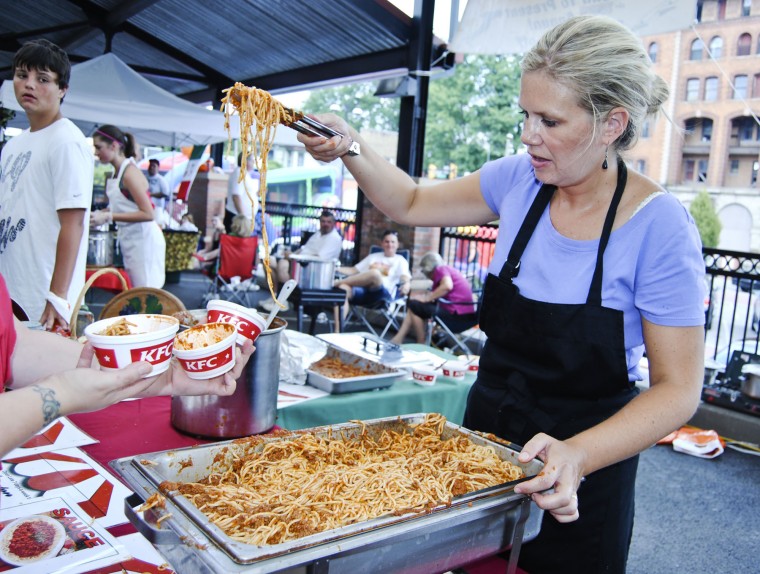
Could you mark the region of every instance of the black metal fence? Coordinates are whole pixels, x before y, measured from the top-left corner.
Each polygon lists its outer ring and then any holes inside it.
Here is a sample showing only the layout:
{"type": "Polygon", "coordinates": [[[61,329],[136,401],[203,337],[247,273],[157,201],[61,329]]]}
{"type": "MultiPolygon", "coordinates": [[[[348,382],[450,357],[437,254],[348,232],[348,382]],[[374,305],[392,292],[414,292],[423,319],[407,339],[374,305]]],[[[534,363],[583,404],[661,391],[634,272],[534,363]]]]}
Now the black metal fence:
{"type": "Polygon", "coordinates": [[[471,280],[473,288],[481,288],[487,274],[488,267],[493,257],[498,230],[498,224],[486,224],[488,225],[474,226],[448,227],[442,228],[439,252],[445,262],[458,270],[471,280]]]}
{"type": "MultiPolygon", "coordinates": [[[[266,211],[274,230],[274,236],[269,238],[272,246],[282,244],[296,249],[307,240],[310,235],[319,230],[319,216],[324,208],[318,206],[291,204],[275,202],[266,202],[266,211]]],[[[356,228],[357,214],[356,210],[337,208],[330,208],[336,219],[336,227],[343,238],[343,247],[340,258],[341,264],[346,265],[352,265],[357,260],[359,244],[356,240],[356,228]]]]}

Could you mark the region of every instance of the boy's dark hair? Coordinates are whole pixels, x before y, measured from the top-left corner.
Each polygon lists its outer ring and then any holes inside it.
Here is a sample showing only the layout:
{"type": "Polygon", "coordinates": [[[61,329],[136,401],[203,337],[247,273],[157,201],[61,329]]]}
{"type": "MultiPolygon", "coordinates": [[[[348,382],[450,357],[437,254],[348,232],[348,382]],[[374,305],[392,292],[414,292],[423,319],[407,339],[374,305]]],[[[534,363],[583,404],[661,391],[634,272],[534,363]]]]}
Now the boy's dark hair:
{"type": "Polygon", "coordinates": [[[45,39],[38,39],[24,43],[14,56],[13,69],[30,69],[42,71],[48,70],[57,74],[59,88],[63,89],[68,88],[71,74],[71,65],[67,53],[57,45],[45,39]]]}
{"type": "Polygon", "coordinates": [[[327,209],[323,209],[319,216],[320,218],[325,217],[329,217],[333,219],[334,220],[336,219],[335,214],[331,211],[327,209]]]}

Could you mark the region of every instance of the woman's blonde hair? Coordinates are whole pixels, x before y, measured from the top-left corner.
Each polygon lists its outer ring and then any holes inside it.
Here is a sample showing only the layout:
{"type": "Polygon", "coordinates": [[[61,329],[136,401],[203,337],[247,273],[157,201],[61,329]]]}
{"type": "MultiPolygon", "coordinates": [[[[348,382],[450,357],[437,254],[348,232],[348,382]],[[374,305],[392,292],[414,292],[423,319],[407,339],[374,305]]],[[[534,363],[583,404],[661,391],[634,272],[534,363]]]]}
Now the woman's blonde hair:
{"type": "Polygon", "coordinates": [[[246,237],[251,235],[251,219],[243,215],[239,214],[234,216],[230,225],[230,235],[238,237],[246,237]]]}
{"type": "Polygon", "coordinates": [[[639,38],[618,22],[608,17],[584,15],[572,18],[548,31],[524,57],[521,64],[522,72],[544,71],[557,81],[573,90],[578,96],[579,105],[588,111],[596,122],[604,120],[612,109],[621,107],[627,110],[630,117],[626,129],[612,145],[618,151],[631,148],[636,142],[643,123],[648,116],[657,113],[668,97],[669,91],[667,84],[651,70],[651,62],[639,38]]]}

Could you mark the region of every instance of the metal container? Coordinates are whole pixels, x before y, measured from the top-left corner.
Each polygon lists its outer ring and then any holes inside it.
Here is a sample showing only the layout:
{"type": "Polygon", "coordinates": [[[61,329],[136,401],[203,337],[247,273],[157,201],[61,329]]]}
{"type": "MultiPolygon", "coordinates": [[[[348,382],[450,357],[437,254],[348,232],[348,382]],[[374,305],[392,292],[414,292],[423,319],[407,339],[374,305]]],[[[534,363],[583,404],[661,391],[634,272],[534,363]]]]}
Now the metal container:
{"type": "Polygon", "coordinates": [[[233,438],[266,432],[274,426],[276,418],[280,357],[281,332],[288,326],[286,320],[276,317],[269,329],[263,331],[255,341],[256,351],[250,358],[242,374],[237,380],[236,392],[229,396],[176,396],[172,398],[171,411],[171,424],[179,430],[197,436],[219,438],[233,438]]]}
{"type": "MultiPolygon", "coordinates": [[[[451,570],[510,548],[518,554],[522,542],[534,539],[539,534],[543,512],[527,496],[513,492],[518,480],[453,498],[450,505],[442,504],[421,514],[410,513],[376,518],[274,545],[256,546],[235,541],[226,535],[186,498],[175,491],[164,492],[166,504],[141,514],[133,508],[157,492],[163,481],[196,481],[262,449],[265,443],[289,439],[288,435],[261,437],[260,441],[234,441],[139,455],[112,461],[111,466],[137,494],[126,500],[125,511],[130,521],[170,562],[175,571],[201,573],[327,572],[339,574],[403,572],[407,574],[426,574],[451,570]]],[[[408,426],[422,422],[426,414],[412,414],[356,423],[347,423],[303,430],[319,436],[346,437],[359,435],[364,428],[370,433],[392,430],[408,432],[408,426]]],[[[522,464],[517,459],[520,447],[510,443],[501,443],[447,421],[442,439],[464,435],[477,444],[490,446],[502,458],[522,467],[529,478],[538,474],[544,466],[538,459],[522,464]]]]}
{"type": "Polygon", "coordinates": [[[336,358],[345,364],[359,367],[368,371],[367,375],[343,378],[333,378],[320,373],[310,367],[306,369],[308,384],[332,394],[338,394],[352,392],[372,390],[390,387],[400,376],[405,375],[406,371],[389,367],[379,362],[370,360],[329,345],[325,357],[336,358]]]}
{"type": "Polygon", "coordinates": [[[740,389],[743,394],[751,398],[760,399],[760,364],[750,363],[752,364],[745,364],[742,368],[742,373],[740,389]]]}
{"type": "Polygon", "coordinates": [[[108,267],[113,265],[114,257],[114,243],[112,235],[109,231],[99,231],[91,229],[89,233],[87,257],[87,265],[91,266],[108,267]]]}
{"type": "Polygon", "coordinates": [[[333,288],[334,284],[336,267],[338,262],[335,260],[323,260],[316,258],[295,254],[290,256],[291,273],[291,277],[297,281],[298,286],[302,289],[311,289],[328,290],[333,288]]]}

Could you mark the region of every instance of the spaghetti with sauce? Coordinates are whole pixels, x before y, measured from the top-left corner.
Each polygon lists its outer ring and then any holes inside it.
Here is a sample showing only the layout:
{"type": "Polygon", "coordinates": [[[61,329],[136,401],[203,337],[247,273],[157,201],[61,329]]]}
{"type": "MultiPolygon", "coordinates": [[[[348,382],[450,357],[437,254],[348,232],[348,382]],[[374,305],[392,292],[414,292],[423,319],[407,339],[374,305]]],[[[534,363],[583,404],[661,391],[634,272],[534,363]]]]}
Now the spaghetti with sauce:
{"type": "Polygon", "coordinates": [[[477,445],[461,433],[445,440],[441,436],[446,420],[441,414],[433,414],[417,425],[410,425],[409,432],[378,429],[375,437],[370,436],[362,422],[359,435],[351,437],[319,437],[309,433],[299,434],[289,439],[266,443],[260,452],[240,457],[227,467],[217,469],[201,481],[188,483],[164,482],[159,486],[163,492],[178,490],[233,540],[256,545],[272,545],[383,516],[428,512],[441,505],[451,505],[453,497],[522,478],[525,474],[519,466],[500,459],[492,447],[477,445]]]}
{"type": "MultiPolygon", "coordinates": [[[[239,137],[242,149],[251,151],[255,166],[260,175],[259,199],[263,222],[265,217],[267,182],[267,158],[279,123],[292,123],[303,117],[302,113],[296,112],[285,107],[268,92],[254,87],[249,87],[237,81],[233,87],[224,90],[225,95],[221,100],[225,117],[225,127],[231,139],[229,117],[236,112],[240,118],[240,133],[239,137]]],[[[266,272],[267,281],[273,300],[278,303],[272,276],[270,257],[269,241],[266,225],[262,225],[262,237],[264,245],[264,258],[263,262],[266,272]]],[[[239,181],[243,182],[249,199],[253,204],[254,200],[245,182],[245,175],[247,171],[247,154],[243,153],[242,157],[239,181]]]]}

